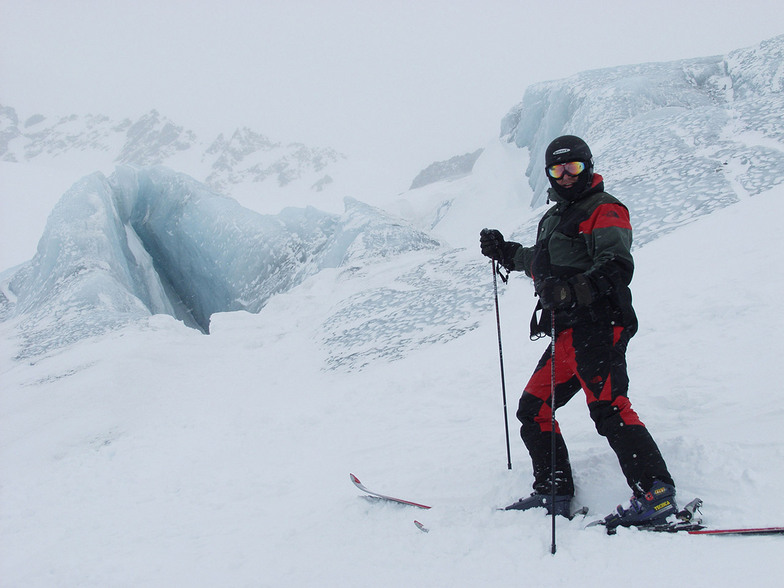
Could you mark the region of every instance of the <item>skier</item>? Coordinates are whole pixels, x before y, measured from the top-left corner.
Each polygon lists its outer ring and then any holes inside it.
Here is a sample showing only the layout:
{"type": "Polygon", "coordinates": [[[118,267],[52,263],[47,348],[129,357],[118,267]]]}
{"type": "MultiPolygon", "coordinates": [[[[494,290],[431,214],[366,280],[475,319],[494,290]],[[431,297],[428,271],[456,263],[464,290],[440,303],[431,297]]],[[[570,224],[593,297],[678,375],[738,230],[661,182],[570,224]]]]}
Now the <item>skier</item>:
{"type": "MultiPolygon", "coordinates": [[[[540,220],[535,246],[529,247],[505,239],[497,229],[483,229],[480,235],[481,252],[509,270],[523,271],[533,279],[538,301],[531,324],[531,339],[551,334],[551,313],[555,315],[555,387],[556,409],[566,404],[582,387],[598,433],[606,438],[616,454],[633,495],[628,508],[621,508],[603,520],[608,528],[658,524],[677,511],[674,484],[657,445],[627,399],[628,381],[625,353],[628,342],[638,328],[629,287],[633,272],[632,231],[627,208],[618,200],[604,191],[603,177],[593,171],[592,153],[581,138],[568,135],[553,139],[545,153],[546,173],[550,183],[547,200],[555,203],[540,220]]],[[[570,516],[574,485],[567,448],[557,422],[555,429],[556,440],[555,472],[551,472],[551,374],[552,346],[548,346],[523,392],[517,412],[522,438],[533,462],[533,493],[506,508],[521,510],[544,506],[549,514],[570,516]],[[555,501],[552,505],[551,484],[555,484],[555,501]]]]}

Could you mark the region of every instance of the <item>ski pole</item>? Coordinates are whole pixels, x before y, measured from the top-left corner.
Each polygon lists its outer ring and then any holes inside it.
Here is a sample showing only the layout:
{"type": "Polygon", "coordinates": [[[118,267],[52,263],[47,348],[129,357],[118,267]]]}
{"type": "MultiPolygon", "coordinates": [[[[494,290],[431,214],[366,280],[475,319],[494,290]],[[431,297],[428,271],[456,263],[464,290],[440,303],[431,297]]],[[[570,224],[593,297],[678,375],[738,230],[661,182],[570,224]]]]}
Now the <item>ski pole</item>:
{"type": "Polygon", "coordinates": [[[508,423],[507,404],[502,345],[498,293],[496,274],[498,270],[495,259],[491,259],[493,275],[493,285],[495,305],[498,339],[500,365],[501,383],[503,402],[504,419],[506,443],[507,463],[508,470],[512,469],[510,446],[509,427],[508,423]]]}
{"type": "Polygon", "coordinates": [[[550,314],[551,322],[551,428],[551,516],[552,524],[551,533],[552,537],[551,550],[551,554],[556,554],[556,451],[556,421],[555,414],[556,410],[555,393],[555,362],[556,340],[555,309],[552,309],[550,314]]]}

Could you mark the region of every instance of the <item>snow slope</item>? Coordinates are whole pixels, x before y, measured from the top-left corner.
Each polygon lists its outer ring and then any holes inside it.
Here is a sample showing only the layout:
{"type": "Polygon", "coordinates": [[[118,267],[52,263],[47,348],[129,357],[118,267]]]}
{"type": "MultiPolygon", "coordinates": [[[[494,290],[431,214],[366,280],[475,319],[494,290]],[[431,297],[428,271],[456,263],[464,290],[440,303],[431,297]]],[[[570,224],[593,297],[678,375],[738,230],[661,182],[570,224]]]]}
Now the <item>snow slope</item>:
{"type": "MultiPolygon", "coordinates": [[[[631,581],[641,585],[778,586],[784,570],[782,537],[730,538],[657,535],[623,529],[613,538],[579,520],[558,522],[558,553],[550,556],[550,521],[539,512],[500,512],[494,508],[527,493],[532,479],[522,442],[513,436],[513,471],[506,468],[494,314],[488,308],[476,313],[478,329],[393,360],[375,360],[361,370],[329,369],[323,326],[348,289],[363,287],[334,268],[312,276],[291,291],[273,296],[262,314],[239,312],[214,315],[210,337],[186,328],[165,314],[28,362],[13,361],[6,345],[1,360],[0,432],[1,576],[6,586],[350,586],[605,585],[631,581]],[[347,477],[352,470],[368,487],[435,505],[430,512],[363,501],[347,477]],[[426,535],[412,524],[416,517],[431,529],[426,535]]],[[[711,214],[638,250],[634,293],[642,328],[630,345],[631,399],[660,445],[677,482],[681,501],[703,497],[705,522],[713,526],[784,524],[784,507],[777,497],[782,484],[784,402],[778,371],[782,317],[775,294],[782,286],[784,258],[775,230],[784,211],[784,193],[779,187],[711,214]]],[[[578,396],[558,414],[572,454],[580,499],[601,517],[629,496],[613,454],[594,429],[578,396]]],[[[502,289],[501,310],[510,410],[546,342],[530,343],[524,331],[532,304],[528,280],[517,275],[502,289]]],[[[383,266],[367,268],[367,279],[378,280],[414,265],[423,252],[410,252],[383,266]]],[[[476,263],[477,251],[464,250],[453,263],[476,263]]],[[[481,286],[492,296],[489,264],[481,286]]],[[[2,324],[3,338],[14,337],[8,322],[2,324]]],[[[481,219],[463,219],[481,229],[481,219]]]]}

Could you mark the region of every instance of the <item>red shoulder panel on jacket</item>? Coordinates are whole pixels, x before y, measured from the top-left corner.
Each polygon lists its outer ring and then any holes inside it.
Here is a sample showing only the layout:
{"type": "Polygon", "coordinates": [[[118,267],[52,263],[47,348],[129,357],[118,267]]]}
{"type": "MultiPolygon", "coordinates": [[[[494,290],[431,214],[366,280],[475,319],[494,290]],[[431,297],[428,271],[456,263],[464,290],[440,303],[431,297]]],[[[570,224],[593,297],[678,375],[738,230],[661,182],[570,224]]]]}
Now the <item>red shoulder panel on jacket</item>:
{"type": "Polygon", "coordinates": [[[628,211],[623,205],[612,203],[606,204],[602,204],[596,208],[591,217],[579,224],[579,231],[585,234],[589,234],[597,229],[613,227],[632,230],[628,211]]]}

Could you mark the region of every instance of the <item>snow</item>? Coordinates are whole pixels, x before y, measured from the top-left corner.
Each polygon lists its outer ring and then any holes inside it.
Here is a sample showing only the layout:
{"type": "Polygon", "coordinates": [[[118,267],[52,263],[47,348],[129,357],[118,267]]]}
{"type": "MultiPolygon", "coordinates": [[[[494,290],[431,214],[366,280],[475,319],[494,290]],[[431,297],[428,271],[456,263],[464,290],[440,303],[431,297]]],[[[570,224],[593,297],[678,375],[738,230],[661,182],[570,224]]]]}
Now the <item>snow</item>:
{"type": "MultiPolygon", "coordinates": [[[[592,508],[588,519],[558,520],[557,554],[550,555],[550,520],[540,512],[504,512],[496,509],[530,492],[530,464],[513,416],[518,396],[548,341],[529,342],[526,329],[534,301],[530,282],[519,273],[499,288],[513,469],[507,471],[491,267],[478,251],[478,230],[489,225],[527,241],[542,209],[530,210],[530,188],[524,175],[530,154],[508,142],[488,144],[470,175],[388,198],[381,208],[348,198],[344,214],[292,208],[273,216],[251,212],[182,174],[161,168],[101,170],[77,182],[53,208],[45,229],[32,217],[12,216],[44,234],[34,259],[0,274],[0,579],[7,586],[463,586],[520,584],[593,587],[628,582],[650,585],[778,586],[784,571],[781,537],[693,537],[621,529],[614,538],[584,524],[607,514],[630,496],[614,455],[595,429],[579,396],[558,412],[575,470],[578,502],[592,508]],[[210,335],[177,321],[186,291],[204,296],[210,335]],[[429,511],[368,502],[349,481],[349,471],[375,491],[434,505],[429,511]],[[256,240],[284,242],[282,259],[257,254],[256,240]],[[284,287],[263,288],[264,278],[286,282],[284,287]],[[226,283],[232,295],[215,302],[226,283]],[[414,518],[431,530],[426,534],[414,527],[414,518]],[[248,291],[248,274],[261,279],[248,291]]],[[[719,193],[704,192],[677,182],[658,200],[663,183],[634,199],[634,183],[608,143],[597,147],[611,193],[617,184],[645,219],[644,240],[636,246],[633,291],[641,328],[629,346],[630,398],[660,446],[676,482],[681,506],[697,495],[704,500],[703,519],[711,527],[783,525],[783,398],[778,370],[784,317],[779,304],[784,262],[777,226],[784,211],[784,189],[773,152],[781,153],[780,120],[771,116],[776,93],[762,93],[761,108],[715,114],[707,128],[718,138],[694,146],[708,156],[729,149],[719,193]],[[748,175],[752,162],[766,173],[748,175]]],[[[696,121],[666,108],[621,127],[627,137],[643,128],[639,147],[661,162],[677,152],[649,137],[693,137],[696,121]]],[[[4,173],[14,194],[27,189],[63,193],[62,174],[30,184],[31,172],[4,173]]],[[[733,57],[756,82],[742,91],[759,92],[771,76],[749,51],[733,57]]]]}
{"type": "MultiPolygon", "coordinates": [[[[494,314],[477,312],[478,329],[392,361],[376,361],[361,371],[325,370],[326,350],[317,332],[342,281],[336,269],[316,274],[289,292],[273,297],[262,314],[228,313],[214,316],[212,334],[206,337],[163,314],[26,363],[3,354],[1,408],[3,553],[0,574],[8,586],[202,585],[498,585],[520,582],[599,586],[629,577],[642,584],[671,579],[678,585],[778,585],[783,569],[780,537],[730,538],[650,535],[624,528],[613,538],[579,520],[558,522],[558,553],[551,557],[549,520],[537,512],[511,513],[493,509],[527,493],[531,474],[523,445],[513,436],[513,471],[506,469],[494,314]],[[428,512],[365,502],[347,478],[351,470],[370,488],[436,505],[428,512]],[[431,529],[425,535],[412,524],[416,517],[431,529]]],[[[782,524],[784,508],[775,497],[783,482],[781,417],[784,411],[777,369],[783,318],[776,301],[784,263],[775,225],[784,211],[784,193],[779,189],[736,203],[638,250],[634,291],[642,328],[630,345],[631,399],[660,445],[678,484],[680,501],[703,497],[705,521],[713,527],[782,524]]],[[[612,452],[596,434],[579,397],[558,413],[574,458],[579,500],[602,516],[628,495],[612,452]]],[[[502,290],[501,309],[510,406],[546,343],[528,343],[524,328],[531,303],[527,281],[517,276],[502,290]]],[[[405,256],[392,263],[409,266],[405,256]]]]}

